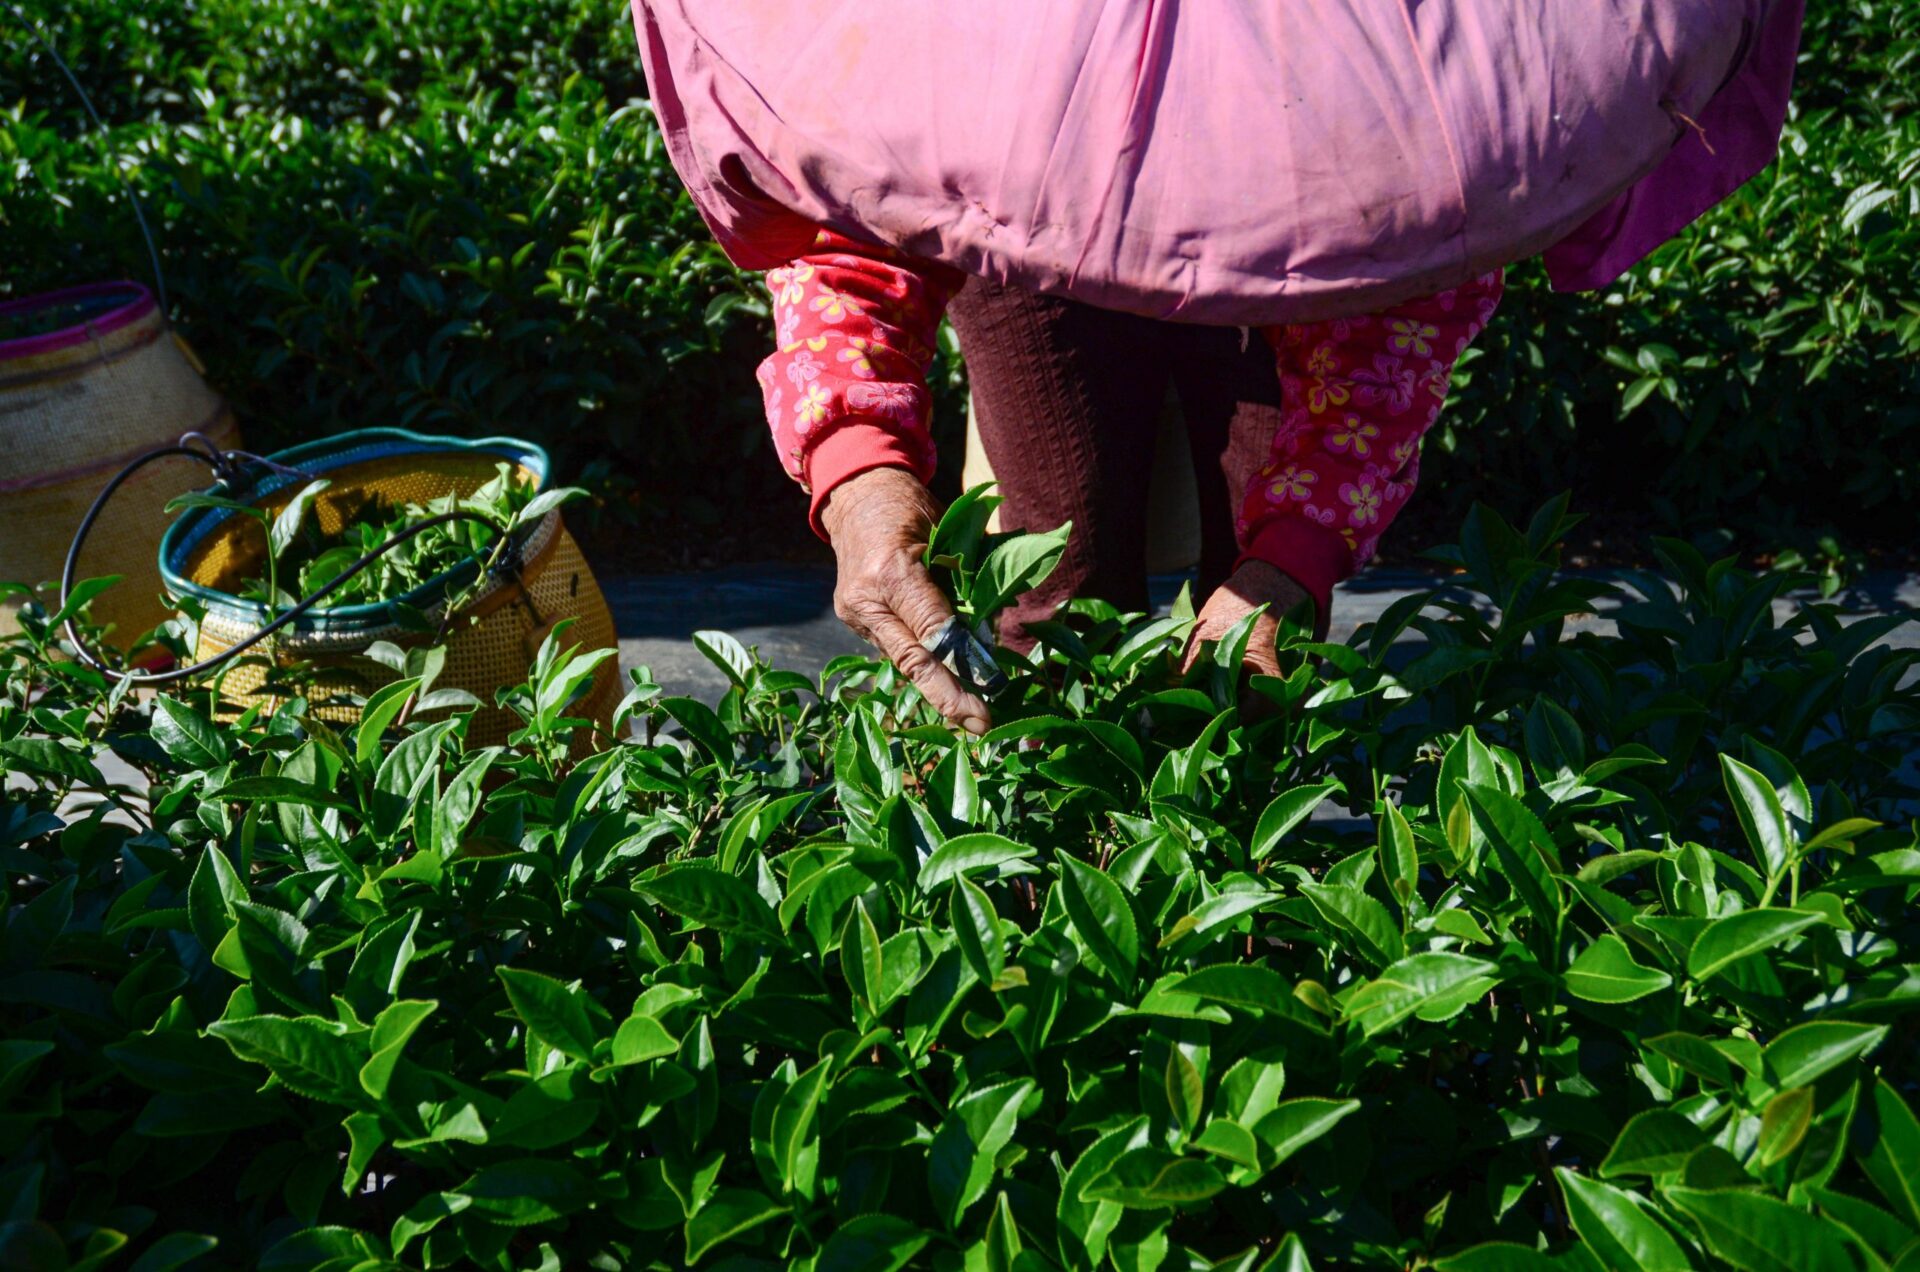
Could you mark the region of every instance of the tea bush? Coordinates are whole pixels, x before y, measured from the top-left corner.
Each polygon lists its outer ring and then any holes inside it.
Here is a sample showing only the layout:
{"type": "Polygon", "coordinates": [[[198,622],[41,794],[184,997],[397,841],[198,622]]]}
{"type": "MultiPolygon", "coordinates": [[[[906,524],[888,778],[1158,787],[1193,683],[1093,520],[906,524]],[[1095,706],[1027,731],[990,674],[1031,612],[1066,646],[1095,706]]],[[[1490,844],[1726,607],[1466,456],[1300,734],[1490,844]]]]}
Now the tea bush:
{"type": "MultiPolygon", "coordinates": [[[[340,0],[321,6],[298,0],[28,0],[109,116],[122,172],[156,211],[180,319],[257,441],[275,444],[376,423],[534,436],[609,494],[645,494],[633,503],[663,531],[685,517],[737,526],[744,550],[765,553],[769,527],[796,525],[800,504],[768,454],[751,367],[766,343],[763,305],[717,254],[667,165],[648,109],[624,7],[571,0],[340,0]]],[[[1423,508],[1452,526],[1473,500],[1530,500],[1539,489],[1587,489],[1595,506],[1687,534],[1730,526],[1748,547],[1817,546],[1826,535],[1908,551],[1902,510],[1920,497],[1920,288],[1913,267],[1920,204],[1920,10],[1898,0],[1812,0],[1793,120],[1776,167],[1602,297],[1551,295],[1533,267],[1515,270],[1504,315],[1463,365],[1454,405],[1430,449],[1423,508]]],[[[0,295],[114,274],[144,278],[147,265],[105,159],[48,61],[12,31],[0,43],[0,295]]],[[[942,434],[955,437],[959,395],[952,360],[940,377],[942,434]]]]}
{"type": "Polygon", "coordinates": [[[1835,532],[1908,555],[1913,541],[1903,509],[1920,491],[1920,273],[1911,264],[1920,257],[1920,9],[1910,4],[1813,0],[1780,161],[1601,296],[1553,294],[1528,270],[1471,365],[1475,380],[1455,397],[1427,453],[1438,453],[1426,496],[1459,508],[1501,486],[1520,491],[1571,487],[1609,508],[1629,506],[1658,526],[1689,532],[1731,526],[1753,547],[1793,545],[1834,558],[1845,546],[1819,542],[1835,532]]]}
{"type": "MultiPolygon", "coordinates": [[[[887,666],[843,657],[813,676],[773,668],[720,632],[696,640],[731,681],[717,708],[666,694],[640,669],[621,712],[640,736],[573,763],[578,663],[553,640],[509,700],[526,723],[507,747],[469,749],[461,718],[403,724],[404,686],[357,730],[336,733],[291,699],[218,721],[208,687],[144,699],[52,654],[60,617],[30,606],[24,633],[0,643],[0,866],[6,889],[0,984],[0,1244],[7,1266],[347,1268],[1003,1268],[1879,1269],[1910,1266],[1920,1248],[1920,963],[1916,658],[1881,642],[1907,615],[1843,623],[1829,605],[1774,606],[1797,576],[1758,577],[1663,541],[1665,569],[1610,586],[1556,569],[1569,518],[1558,501],[1520,529],[1477,509],[1446,556],[1461,572],[1338,646],[1284,634],[1281,677],[1240,681],[1245,624],[1181,676],[1190,605],[1153,619],[1082,601],[1063,609],[1030,659],[1004,651],[994,731],[957,739],[887,666]],[[1620,624],[1604,638],[1576,618],[1600,605],[1620,624]],[[108,782],[110,757],[140,780],[108,782]]],[[[988,539],[965,500],[942,524],[934,555],[975,608],[1045,569],[1057,543],[988,539]]]]}

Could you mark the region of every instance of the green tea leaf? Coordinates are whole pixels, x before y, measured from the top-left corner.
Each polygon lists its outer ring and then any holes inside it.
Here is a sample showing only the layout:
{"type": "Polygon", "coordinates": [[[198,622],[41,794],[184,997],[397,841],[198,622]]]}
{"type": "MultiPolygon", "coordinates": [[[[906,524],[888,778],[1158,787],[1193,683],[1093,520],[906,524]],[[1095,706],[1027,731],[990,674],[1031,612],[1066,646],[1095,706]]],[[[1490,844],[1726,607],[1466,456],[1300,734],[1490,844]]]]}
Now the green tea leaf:
{"type": "Polygon", "coordinates": [[[1730,1189],[1706,1191],[1687,1188],[1667,1189],[1666,1197],[1699,1226],[1709,1248],[1736,1266],[1756,1272],[1801,1272],[1815,1268],[1845,1268],[1852,1265],[1847,1246],[1836,1230],[1811,1214],[1762,1194],[1730,1189]]]}
{"type": "Polygon", "coordinates": [[[658,1020],[648,1015],[636,1014],[623,1021],[615,1033],[612,1042],[611,1063],[616,1066],[633,1065],[676,1054],[680,1048],[680,1041],[674,1038],[658,1020]]]}
{"type": "Polygon", "coordinates": [[[1732,1086],[1735,1081],[1733,1068],[1726,1055],[1698,1036],[1678,1031],[1649,1038],[1644,1045],[1649,1050],[1708,1082],[1724,1087],[1732,1086]]]}
{"type": "Polygon", "coordinates": [[[1060,883],[1065,909],[1076,930],[1092,952],[1122,987],[1131,987],[1136,974],[1140,952],[1137,925],[1122,889],[1104,872],[1066,853],[1059,858],[1062,868],[1060,883]]]}
{"type": "Polygon", "coordinates": [[[371,924],[363,932],[348,973],[347,994],[366,1011],[377,1009],[398,995],[404,974],[417,952],[414,937],[422,920],[418,910],[371,924]]]}
{"type": "Polygon", "coordinates": [[[983,1196],[993,1176],[996,1158],[1012,1138],[1021,1106],[1035,1088],[1031,1079],[1021,1079],[974,1090],[953,1105],[935,1133],[928,1155],[928,1184],[943,1220],[951,1228],[957,1227],[967,1210],[983,1196]]]}
{"type": "Polygon", "coordinates": [[[784,1194],[796,1194],[810,1201],[814,1196],[820,1149],[817,1127],[817,1114],[833,1067],[830,1058],[820,1061],[798,1076],[782,1095],[773,1111],[771,1140],[784,1194]]]}
{"type": "Polygon", "coordinates": [[[340,1189],[344,1195],[352,1196],[358,1188],[373,1157],[387,1143],[387,1135],[377,1114],[363,1112],[349,1115],[343,1123],[348,1132],[350,1145],[340,1189]]]}
{"type": "Polygon", "coordinates": [[[1314,1272],[1300,1235],[1296,1231],[1283,1237],[1267,1260],[1259,1266],[1259,1272],[1314,1272]]]}
{"type": "Polygon", "coordinates": [[[583,990],[540,973],[503,966],[496,970],[512,1007],[533,1036],[573,1059],[584,1061],[591,1060],[596,1039],[583,990]]]}
{"type": "Polygon", "coordinates": [[[358,1073],[361,1088],[377,1100],[385,1099],[396,1067],[406,1045],[423,1022],[439,1006],[436,1001],[405,1000],[390,1004],[376,1018],[369,1041],[370,1057],[358,1073]]]}
{"type": "Polygon", "coordinates": [[[1442,815],[1443,824],[1449,828],[1449,841],[1463,859],[1476,857],[1484,838],[1465,801],[1465,790],[1468,785],[1497,786],[1498,774],[1491,754],[1472,727],[1464,729],[1443,755],[1435,790],[1436,805],[1442,815]],[[1460,842],[1453,842],[1456,817],[1459,823],[1460,842]]]}
{"type": "Polygon", "coordinates": [[[269,531],[269,550],[275,558],[284,557],[299,535],[315,498],[330,487],[331,482],[323,479],[310,482],[299,490],[274,518],[269,531]]]}
{"type": "Polygon", "coordinates": [[[226,1043],[238,1058],[265,1066],[290,1089],[310,1099],[351,1106],[359,1103],[359,1073],[363,1052],[327,1022],[308,1017],[292,1018],[262,1015],[247,1019],[215,1021],[206,1031],[226,1043]]]}
{"type": "Polygon", "coordinates": [[[939,557],[953,557],[970,574],[979,568],[977,552],[992,512],[1004,501],[992,493],[992,483],[982,483],[966,490],[947,506],[930,537],[923,562],[931,569],[939,557]]]}
{"type": "Polygon", "coordinates": [[[943,827],[955,833],[961,828],[976,825],[982,819],[983,807],[977,782],[968,759],[966,746],[963,742],[950,747],[947,754],[928,779],[929,801],[936,818],[944,816],[943,827]]]}
{"type": "Polygon", "coordinates": [[[1351,886],[1302,883],[1299,888],[1329,925],[1344,935],[1346,944],[1363,958],[1383,968],[1396,962],[1405,954],[1401,932],[1382,904],[1351,886]]]}
{"type": "Polygon", "coordinates": [[[1873,1119],[1862,1123],[1856,1132],[1853,1153],[1860,1166],[1897,1215],[1910,1225],[1920,1229],[1920,1118],[1916,1118],[1910,1105],[1884,1078],[1873,1085],[1873,1119]]]}
{"type": "Polygon", "coordinates": [[[1665,972],[1643,966],[1633,959],[1628,947],[1619,937],[1609,933],[1600,937],[1573,960],[1563,975],[1569,993],[1586,1001],[1610,1004],[1632,1002],[1664,989],[1671,985],[1671,977],[1665,972]]]}
{"type": "Polygon", "coordinates": [[[1524,729],[1527,752],[1538,780],[1543,783],[1558,775],[1581,772],[1585,766],[1585,739],[1578,722],[1561,706],[1545,697],[1538,697],[1527,712],[1524,729]]]}
{"type": "Polygon", "coordinates": [[[1394,897],[1405,912],[1417,889],[1419,868],[1418,855],[1412,830],[1400,809],[1388,800],[1377,828],[1377,847],[1382,875],[1394,897]]]}
{"type": "Polygon", "coordinates": [[[1839,844],[1851,844],[1861,836],[1879,828],[1883,823],[1863,818],[1844,818],[1820,831],[1805,842],[1801,849],[1803,855],[1809,855],[1817,851],[1839,844]]]}
{"type": "Polygon", "coordinates": [[[1814,1107],[1814,1096],[1811,1089],[1803,1086],[1782,1092],[1769,1101],[1763,1111],[1759,1133],[1755,1146],[1755,1159],[1762,1168],[1769,1167],[1791,1155],[1803,1142],[1810,1126],[1814,1107]]]}
{"type": "Polygon", "coordinates": [[[987,895],[964,877],[956,875],[949,905],[949,923],[962,953],[982,984],[992,985],[998,981],[1006,966],[1004,939],[998,918],[987,895]]]}
{"type": "Polygon", "coordinates": [[[1213,1115],[1215,1119],[1226,1119],[1244,1128],[1255,1127],[1277,1107],[1285,1084],[1285,1068],[1276,1050],[1242,1057],[1222,1076],[1214,1098],[1213,1115]]]}
{"type": "Polygon", "coordinates": [[[86,751],[47,737],[18,737],[0,741],[0,755],[9,761],[8,767],[16,770],[64,779],[97,791],[107,784],[86,751]]]}
{"type": "Polygon", "coordinates": [[[376,837],[385,840],[396,836],[412,814],[423,790],[438,777],[441,759],[440,749],[458,722],[448,721],[424,727],[407,736],[389,751],[379,765],[374,782],[375,789],[368,822],[376,837]]]}
{"type": "Polygon", "coordinates": [[[898,1272],[908,1266],[934,1236],[905,1220],[882,1212],[858,1216],[836,1228],[822,1248],[817,1267],[847,1269],[851,1272],[898,1272]]]}
{"type": "Polygon", "coordinates": [[[46,627],[49,631],[57,631],[70,619],[82,613],[91,602],[125,579],[122,575],[107,576],[80,580],[74,584],[65,601],[47,620],[46,627]]]}
{"type": "Polygon", "coordinates": [[[379,1257],[378,1241],[365,1234],[351,1229],[336,1227],[309,1227],[281,1240],[265,1252],[254,1265],[258,1272],[298,1272],[310,1268],[354,1267],[379,1257]]]}
{"type": "Polygon", "coordinates": [[[986,1272],[1013,1272],[1021,1263],[1020,1257],[1024,1247],[1005,1190],[997,1195],[984,1238],[968,1255],[983,1251],[986,1272]]]}
{"type": "Polygon", "coordinates": [[[1693,979],[1704,982],[1750,955],[1779,946],[1795,934],[1822,921],[1820,913],[1797,910],[1765,909],[1741,912],[1716,920],[1699,933],[1687,954],[1687,971],[1693,979]]]}
{"type": "MultiPolygon", "coordinates": [[[[586,691],[599,664],[616,655],[616,649],[604,647],[575,653],[570,647],[567,657],[540,680],[535,698],[534,726],[545,731],[557,727],[565,710],[586,691]]],[[[723,754],[720,758],[724,766],[729,757],[723,754]]]]}
{"type": "Polygon", "coordinates": [[[1343,785],[1336,780],[1330,779],[1317,785],[1293,788],[1275,797],[1263,811],[1256,826],[1249,848],[1249,859],[1255,861],[1263,860],[1277,850],[1291,832],[1307,820],[1318,807],[1332,794],[1344,791],[1343,785]]]}
{"type": "Polygon", "coordinates": [[[989,618],[1018,596],[1036,587],[1050,576],[1063,556],[1072,525],[1070,521],[1049,532],[1023,534],[1000,543],[985,557],[973,581],[969,600],[972,617],[976,622],[989,618]]]}
{"type": "Polygon", "coordinates": [[[1277,1167],[1302,1148],[1325,1135],[1361,1107],[1359,1101],[1304,1097],[1281,1102],[1252,1128],[1256,1137],[1263,1143],[1266,1153],[1264,1160],[1268,1170],[1277,1167]]]}
{"type": "Polygon", "coordinates": [[[1085,1187],[1083,1194],[1088,1200],[1109,1201],[1128,1209],[1153,1210],[1189,1205],[1214,1196],[1226,1188],[1228,1180],[1210,1163],[1201,1159],[1178,1156],[1158,1147],[1146,1146],[1124,1152],[1105,1173],[1085,1187]]]}
{"type": "Polygon", "coordinates": [[[784,944],[785,935],[772,908],[752,887],[739,878],[705,866],[686,864],[668,867],[633,884],[634,889],[697,926],[748,937],[784,944]]]}
{"type": "Polygon", "coordinates": [[[445,1220],[470,1208],[473,1204],[471,1198],[458,1193],[443,1192],[426,1194],[404,1212],[392,1225],[390,1239],[395,1256],[400,1255],[413,1240],[435,1229],[445,1220]]]}
{"type": "Polygon", "coordinates": [[[170,516],[182,511],[197,509],[215,509],[236,512],[264,522],[265,513],[254,505],[236,500],[203,492],[191,492],[174,497],[164,505],[163,511],[170,516]]]}
{"type": "Polygon", "coordinates": [[[382,738],[386,730],[399,716],[421,683],[419,677],[409,677],[390,682],[369,696],[356,731],[355,758],[363,765],[372,765],[380,755],[382,738]]]}
{"type": "Polygon", "coordinates": [[[1346,1018],[1360,1024],[1366,1036],[1372,1037],[1417,1014],[1422,1020],[1443,1021],[1452,1018],[1497,985],[1502,977],[1497,963],[1451,952],[1424,952],[1397,961],[1382,971],[1378,978],[1359,987],[1345,1003],[1346,1018]]]}
{"type": "Polygon", "coordinates": [[[1574,1230],[1605,1267],[1622,1272],[1682,1272],[1693,1267],[1678,1243],[1649,1213],[1645,1202],[1632,1193],[1597,1180],[1590,1180],[1566,1168],[1557,1166],[1553,1173],[1560,1184],[1574,1230]]]}
{"type": "Polygon", "coordinates": [[[1723,779],[1733,811],[1748,842],[1769,879],[1775,879],[1785,873],[1795,854],[1795,838],[1772,782],[1757,770],[1725,754],[1719,756],[1723,779]]]}
{"type": "MultiPolygon", "coordinates": [[[[259,1085],[259,1072],[237,1059],[230,1049],[214,1039],[183,1028],[169,1028],[163,1023],[147,1033],[134,1033],[101,1049],[116,1068],[143,1087],[157,1091],[186,1095],[246,1090],[259,1085]]],[[[52,1050],[51,1043],[23,1040],[0,1042],[0,1094],[16,1086],[31,1063],[52,1050]]]]}
{"type": "MultiPolygon", "coordinates": [[[[1214,650],[1214,666],[1236,675],[1243,662],[1256,626],[1267,614],[1269,606],[1262,603],[1238,617],[1219,638],[1214,650]]],[[[1231,701],[1230,697],[1221,703],[1226,706],[1231,701]]]]}
{"type": "Polygon", "coordinates": [[[1436,1272],[1563,1272],[1570,1264],[1532,1248],[1515,1243],[1498,1241],[1483,1243],[1440,1259],[1432,1265],[1436,1272]]]}
{"type": "Polygon", "coordinates": [[[190,882],[188,894],[189,917],[195,937],[209,954],[218,947],[234,926],[231,904],[248,899],[246,889],[230,862],[217,846],[209,844],[203,848],[190,882]]]}
{"type": "Polygon", "coordinates": [[[247,777],[236,779],[209,790],[205,794],[208,800],[264,802],[279,806],[313,808],[346,807],[344,800],[336,792],[284,777],[247,777]]]}
{"type": "Polygon", "coordinates": [[[696,743],[724,767],[732,765],[734,758],[732,735],[712,709],[695,699],[682,697],[661,698],[656,705],[667,712],[681,727],[689,738],[696,743]]]}
{"type": "Polygon", "coordinates": [[[127,1272],[169,1272],[187,1265],[218,1247],[218,1239],[210,1235],[174,1232],[161,1237],[148,1246],[129,1268],[127,1272]]]}
{"type": "Polygon", "coordinates": [[[1256,1172],[1259,1168],[1259,1143],[1251,1132],[1233,1121],[1216,1119],[1207,1123],[1202,1133],[1191,1138],[1188,1144],[1191,1148],[1226,1160],[1248,1172],[1256,1172]]]}
{"type": "Polygon", "coordinates": [[[1251,913],[1277,905],[1281,899],[1278,894],[1248,890],[1235,890],[1220,893],[1202,902],[1168,928],[1158,943],[1160,948],[1177,947],[1184,953],[1203,947],[1251,913]]]}
{"type": "Polygon", "coordinates": [[[1838,1226],[1859,1245],[1886,1259],[1894,1258],[1914,1243],[1917,1233],[1878,1206],[1858,1198],[1819,1187],[1807,1189],[1809,1195],[1819,1207],[1823,1219],[1838,1226]]]}
{"type": "Polygon", "coordinates": [[[723,631],[704,630],[693,633],[692,641],[696,648],[736,686],[745,689],[753,677],[755,663],[752,654],[734,637],[723,631]]]}
{"type": "Polygon", "coordinates": [[[885,977],[880,938],[863,899],[855,898],[848,917],[845,934],[840,947],[842,972],[854,997],[870,1015],[877,1015],[883,999],[885,977]]]}
{"type": "Polygon", "coordinates": [[[955,836],[935,850],[921,866],[918,881],[921,892],[930,895],[954,878],[989,870],[1003,871],[1015,863],[1023,862],[1035,856],[1036,850],[996,834],[981,832],[955,836]]]}
{"type": "Polygon", "coordinates": [[[1628,1175],[1661,1175],[1681,1169],[1692,1154],[1708,1142],[1706,1135],[1683,1115],[1668,1108],[1653,1108],[1637,1113],[1623,1127],[1598,1171],[1602,1178],[1610,1179],[1628,1175]]]}
{"type": "Polygon", "coordinates": [[[1181,1128],[1190,1135],[1196,1132],[1202,1119],[1204,1092],[1204,1080],[1191,1058],[1177,1046],[1169,1049],[1167,1065],[1164,1072],[1164,1091],[1168,1104],[1181,1128]]]}
{"type": "Polygon", "coordinates": [[[178,699],[162,695],[154,697],[151,737],[171,757],[192,768],[213,768],[225,762],[230,753],[226,739],[213,722],[178,699]]]}
{"type": "Polygon", "coordinates": [[[524,526],[533,524],[565,503],[588,497],[588,491],[577,487],[565,487],[544,490],[533,496],[515,516],[513,525],[524,526]]]}
{"type": "Polygon", "coordinates": [[[1122,1155],[1147,1143],[1148,1120],[1143,1116],[1131,1119],[1100,1136],[1075,1159],[1062,1181],[1057,1209],[1057,1240],[1062,1259],[1071,1267],[1086,1268],[1098,1265],[1105,1255],[1108,1239],[1121,1222],[1125,1211],[1115,1202],[1086,1197],[1087,1188],[1104,1176],[1122,1155]]]}
{"type": "Polygon", "coordinates": [[[1500,862],[1502,873],[1545,932],[1557,932],[1562,911],[1560,888],[1542,854],[1552,852],[1552,841],[1536,817],[1520,801],[1493,786],[1466,784],[1462,788],[1471,817],[1500,862]]]}
{"type": "Polygon", "coordinates": [[[1813,1082],[1840,1065],[1873,1051],[1887,1035],[1887,1027],[1835,1020],[1813,1020],[1783,1031],[1764,1047],[1762,1057],[1767,1075],[1775,1086],[1784,1090],[1813,1082]]]}
{"type": "Polygon", "coordinates": [[[1292,986],[1277,973],[1266,967],[1248,964],[1217,964],[1199,970],[1178,980],[1173,987],[1177,992],[1255,1012],[1274,1012],[1286,1014],[1292,997],[1292,986]]]}

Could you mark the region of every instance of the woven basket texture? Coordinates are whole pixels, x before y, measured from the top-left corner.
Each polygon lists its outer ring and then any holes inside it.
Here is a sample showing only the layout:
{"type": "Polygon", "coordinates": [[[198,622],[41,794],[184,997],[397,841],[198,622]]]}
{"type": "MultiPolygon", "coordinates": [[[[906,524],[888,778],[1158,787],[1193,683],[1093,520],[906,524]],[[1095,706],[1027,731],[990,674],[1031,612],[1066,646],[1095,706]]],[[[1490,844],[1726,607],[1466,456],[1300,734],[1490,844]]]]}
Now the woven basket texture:
{"type": "MultiPolygon", "coordinates": [[[[136,284],[110,284],[38,296],[0,306],[0,322],[13,338],[0,340],[0,562],[0,579],[34,586],[57,582],[72,537],[92,499],[115,472],[143,452],[176,442],[186,432],[200,432],[222,449],[239,445],[238,427],[221,398],[203,381],[191,352],[165,325],[148,292],[136,284]]],[[[111,639],[123,647],[170,616],[157,567],[157,547],[167,522],[162,510],[171,498],[207,484],[206,467],[177,457],[150,464],[122,486],[96,523],[79,564],[78,577],[124,576],[92,604],[95,620],[113,625],[111,639]]],[[[16,631],[15,604],[0,603],[0,634],[16,631]]]]}

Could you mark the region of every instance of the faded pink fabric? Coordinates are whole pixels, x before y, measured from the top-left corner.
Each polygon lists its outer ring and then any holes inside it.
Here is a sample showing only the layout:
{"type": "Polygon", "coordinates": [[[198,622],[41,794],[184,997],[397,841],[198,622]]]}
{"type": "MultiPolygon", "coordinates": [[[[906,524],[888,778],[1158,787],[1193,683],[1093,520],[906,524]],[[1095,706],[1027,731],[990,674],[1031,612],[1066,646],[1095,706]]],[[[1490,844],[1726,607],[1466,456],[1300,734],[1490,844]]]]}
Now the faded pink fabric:
{"type": "Polygon", "coordinates": [[[1288,4],[1211,0],[968,0],[963,4],[854,5],[841,0],[634,0],[642,54],[673,162],[722,246],[742,268],[773,269],[806,252],[820,226],[978,274],[1128,312],[1218,324],[1302,323],[1368,312],[1456,285],[1542,252],[1558,286],[1601,286],[1758,171],[1773,155],[1786,105],[1804,0],[1289,0],[1288,4]]]}

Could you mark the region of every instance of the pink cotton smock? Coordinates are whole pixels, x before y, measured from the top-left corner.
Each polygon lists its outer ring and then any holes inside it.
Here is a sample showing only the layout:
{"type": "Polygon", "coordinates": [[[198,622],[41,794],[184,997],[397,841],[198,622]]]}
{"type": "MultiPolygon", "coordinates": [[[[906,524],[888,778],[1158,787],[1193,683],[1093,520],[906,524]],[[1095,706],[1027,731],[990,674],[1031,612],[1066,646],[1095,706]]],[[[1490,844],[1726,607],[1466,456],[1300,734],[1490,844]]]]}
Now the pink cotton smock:
{"type": "Polygon", "coordinates": [[[634,0],[641,51],[673,163],[721,245],[741,268],[769,269],[805,252],[821,225],[974,273],[1128,312],[1217,324],[1307,322],[1379,309],[1543,252],[1556,287],[1601,287],[1764,167],[1775,154],[1799,39],[1803,0],[901,0],[634,0]]]}

